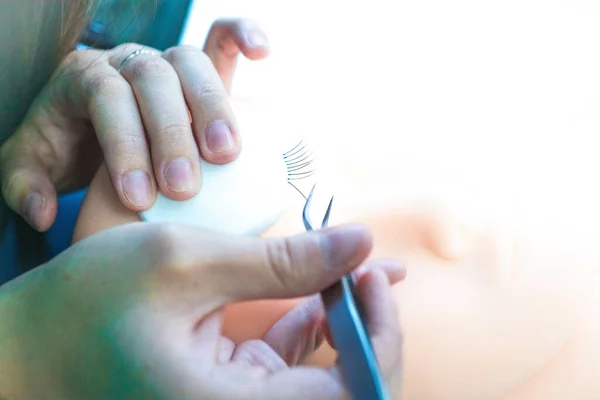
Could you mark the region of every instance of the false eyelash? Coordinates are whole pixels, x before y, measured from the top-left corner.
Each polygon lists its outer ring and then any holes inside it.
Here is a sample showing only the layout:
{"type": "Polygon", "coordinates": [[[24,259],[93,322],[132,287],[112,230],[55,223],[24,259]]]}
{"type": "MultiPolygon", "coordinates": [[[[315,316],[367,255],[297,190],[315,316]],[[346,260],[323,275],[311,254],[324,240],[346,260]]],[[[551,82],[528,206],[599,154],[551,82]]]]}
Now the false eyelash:
{"type": "Polygon", "coordinates": [[[290,150],[283,154],[283,158],[287,168],[288,182],[292,187],[306,199],[306,196],[294,185],[293,181],[305,179],[315,174],[315,170],[311,168],[314,161],[313,154],[309,149],[303,138],[299,143],[290,150]]]}

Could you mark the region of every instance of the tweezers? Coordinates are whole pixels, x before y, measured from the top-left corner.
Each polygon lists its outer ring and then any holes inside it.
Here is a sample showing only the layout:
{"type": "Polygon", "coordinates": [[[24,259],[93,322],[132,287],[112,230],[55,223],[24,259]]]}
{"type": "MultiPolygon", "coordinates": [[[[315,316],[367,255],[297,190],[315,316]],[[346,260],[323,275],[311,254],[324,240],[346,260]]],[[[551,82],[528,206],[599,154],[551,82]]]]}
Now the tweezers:
{"type": "MultiPolygon", "coordinates": [[[[389,400],[390,398],[372,346],[365,320],[353,273],[348,275],[320,293],[323,301],[332,338],[338,353],[338,358],[344,380],[353,400],[389,400]]],[[[306,231],[315,230],[309,218],[310,205],[315,187],[314,185],[303,208],[303,220],[306,231]]],[[[327,209],[321,224],[321,228],[327,227],[334,197],[331,197],[327,209]]]]}

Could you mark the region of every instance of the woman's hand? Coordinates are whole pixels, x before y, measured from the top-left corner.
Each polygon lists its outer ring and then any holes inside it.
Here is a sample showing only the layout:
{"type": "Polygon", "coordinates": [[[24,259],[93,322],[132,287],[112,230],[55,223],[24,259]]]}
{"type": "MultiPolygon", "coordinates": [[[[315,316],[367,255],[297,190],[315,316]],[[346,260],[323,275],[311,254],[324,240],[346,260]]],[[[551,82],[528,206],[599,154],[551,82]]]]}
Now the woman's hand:
{"type": "MultiPolygon", "coordinates": [[[[136,223],[105,231],[80,242],[49,263],[12,281],[0,289],[0,397],[14,399],[227,399],[347,399],[339,369],[295,367],[322,342],[324,317],[318,296],[309,297],[276,323],[263,339],[236,344],[221,333],[224,306],[236,302],[259,299],[307,296],[322,290],[364,262],[372,247],[370,231],[361,225],[342,226],[282,239],[264,239],[231,237],[191,227],[136,223]]],[[[382,369],[391,387],[398,386],[401,360],[401,335],[389,285],[402,279],[405,271],[399,263],[387,261],[360,268],[359,287],[365,302],[372,338],[382,369]]]]}
{"type": "Polygon", "coordinates": [[[227,97],[239,51],[252,60],[264,58],[268,52],[265,34],[253,23],[246,20],[220,20],[214,24],[208,36],[204,51],[191,47],[175,47],[162,52],[135,44],[126,44],[109,51],[88,50],[74,51],[66,58],[30,109],[28,115],[15,133],[0,147],[0,179],[3,195],[8,205],[23,216],[36,229],[44,231],[53,224],[57,210],[57,194],[87,185],[104,158],[114,187],[122,203],[132,211],[143,211],[153,204],[158,190],[170,199],[183,200],[193,197],[201,188],[200,154],[209,162],[221,164],[233,161],[241,149],[239,130],[227,97]]]}

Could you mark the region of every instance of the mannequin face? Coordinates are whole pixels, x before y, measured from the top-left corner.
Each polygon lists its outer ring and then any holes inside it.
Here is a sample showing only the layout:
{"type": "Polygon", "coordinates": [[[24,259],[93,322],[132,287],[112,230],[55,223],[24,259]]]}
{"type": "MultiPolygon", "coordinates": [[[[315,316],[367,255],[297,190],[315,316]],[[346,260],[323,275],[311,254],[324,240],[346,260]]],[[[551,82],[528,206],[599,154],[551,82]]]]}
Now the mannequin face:
{"type": "MultiPolygon", "coordinates": [[[[405,262],[408,269],[407,279],[393,288],[400,310],[400,318],[405,334],[404,399],[526,400],[600,397],[600,387],[589,388],[588,382],[581,382],[600,361],[600,328],[594,324],[599,307],[597,292],[599,251],[594,239],[596,226],[592,214],[562,206],[551,196],[542,204],[534,196],[530,207],[523,203],[517,207],[502,185],[491,179],[481,179],[480,169],[472,167],[480,185],[474,191],[458,184],[440,184],[430,172],[431,163],[407,158],[388,159],[382,162],[378,153],[369,153],[347,146],[340,152],[338,143],[353,143],[340,131],[306,140],[328,157],[318,157],[319,174],[336,177],[325,185],[336,196],[330,223],[361,222],[368,224],[374,232],[374,258],[391,257],[405,262]]],[[[76,237],[81,238],[99,230],[139,218],[120,207],[105,172],[101,172],[91,186],[81,213],[76,237]]],[[[260,338],[274,322],[295,304],[294,300],[237,304],[228,308],[223,331],[234,340],[260,338]]],[[[304,200],[298,195],[292,197],[281,218],[263,236],[291,235],[303,231],[301,215],[304,200]]],[[[251,107],[238,108],[238,118],[246,131],[263,124],[259,113],[251,107]]],[[[325,366],[336,359],[332,349],[322,348],[310,362],[325,366]]],[[[449,156],[460,157],[461,144],[457,143],[449,156]]],[[[413,139],[406,136],[403,148],[410,149],[413,139]]]]}
{"type": "MultiPolygon", "coordinates": [[[[573,339],[575,331],[586,322],[585,310],[594,304],[587,301],[586,296],[593,292],[593,263],[575,262],[567,247],[554,247],[552,241],[559,242],[559,237],[552,238],[518,223],[514,224],[489,204],[471,208],[473,214],[460,216],[446,201],[409,201],[398,198],[387,206],[368,206],[369,198],[362,204],[342,195],[336,198],[337,202],[331,223],[364,222],[370,226],[375,236],[374,258],[391,257],[405,261],[409,272],[406,280],[393,289],[400,308],[400,318],[406,336],[405,353],[404,399],[504,399],[515,391],[528,390],[528,378],[557,366],[553,359],[573,339]]],[[[296,206],[267,235],[277,236],[301,229],[296,206]]],[[[335,356],[332,352],[319,355],[319,363],[332,362],[335,356]]],[[[554,379],[547,379],[542,386],[551,385],[554,379]]],[[[374,185],[370,188],[374,193],[378,191],[374,185]]],[[[595,362],[592,357],[583,362],[595,362]]]]}
{"type": "MultiPolygon", "coordinates": [[[[596,214],[581,201],[575,210],[565,199],[570,194],[560,190],[511,192],[512,181],[498,181],[481,163],[473,163],[457,180],[431,173],[456,159],[466,163],[474,153],[459,140],[446,146],[446,154],[429,153],[419,137],[402,136],[401,157],[393,156],[399,151],[387,148],[370,154],[359,147],[360,140],[346,137],[346,131],[308,139],[320,146],[329,157],[320,164],[335,176],[335,202],[330,223],[366,222],[375,233],[373,258],[390,257],[402,260],[408,267],[408,278],[394,288],[406,337],[403,399],[416,399],[531,400],[554,398],[558,392],[565,398],[593,398],[600,395],[600,387],[592,388],[583,384],[576,390],[564,381],[585,379],[585,368],[592,368],[599,360],[594,354],[600,351],[599,328],[590,325],[600,305],[592,294],[597,293],[599,251],[591,239],[598,236],[596,214]],[[460,183],[461,179],[478,182],[474,187],[460,183]]],[[[303,231],[300,214],[303,203],[300,198],[266,235],[276,236],[303,231]]],[[[334,361],[335,354],[325,350],[312,361],[321,364],[334,361]]],[[[535,188],[537,180],[530,180],[531,188],[535,188]]],[[[533,163],[536,155],[532,151],[530,159],[533,163]]]]}

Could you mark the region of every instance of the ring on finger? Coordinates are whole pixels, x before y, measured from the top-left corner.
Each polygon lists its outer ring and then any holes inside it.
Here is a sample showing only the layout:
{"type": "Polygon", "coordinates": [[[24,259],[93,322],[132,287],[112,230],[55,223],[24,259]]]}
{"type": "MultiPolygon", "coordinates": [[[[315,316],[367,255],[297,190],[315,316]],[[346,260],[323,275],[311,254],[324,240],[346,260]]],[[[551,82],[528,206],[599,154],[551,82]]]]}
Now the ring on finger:
{"type": "Polygon", "coordinates": [[[117,71],[121,72],[126,63],[135,57],[139,55],[145,54],[148,55],[157,55],[155,52],[144,49],[138,49],[132,53],[127,56],[120,64],[117,71]]]}

